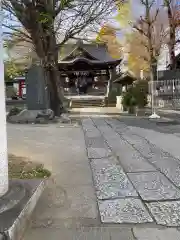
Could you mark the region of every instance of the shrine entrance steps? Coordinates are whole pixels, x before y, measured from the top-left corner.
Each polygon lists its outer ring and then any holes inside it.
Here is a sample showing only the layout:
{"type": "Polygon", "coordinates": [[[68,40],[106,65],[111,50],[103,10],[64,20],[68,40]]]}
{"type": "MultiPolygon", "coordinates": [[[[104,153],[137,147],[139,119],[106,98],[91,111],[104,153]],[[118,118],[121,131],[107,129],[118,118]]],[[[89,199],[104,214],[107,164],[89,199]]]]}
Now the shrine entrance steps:
{"type": "Polygon", "coordinates": [[[91,95],[93,96],[87,95],[80,95],[78,96],[74,96],[68,97],[70,100],[70,108],[86,108],[99,107],[103,107],[104,105],[104,97],[106,96],[95,96],[91,95]]]}

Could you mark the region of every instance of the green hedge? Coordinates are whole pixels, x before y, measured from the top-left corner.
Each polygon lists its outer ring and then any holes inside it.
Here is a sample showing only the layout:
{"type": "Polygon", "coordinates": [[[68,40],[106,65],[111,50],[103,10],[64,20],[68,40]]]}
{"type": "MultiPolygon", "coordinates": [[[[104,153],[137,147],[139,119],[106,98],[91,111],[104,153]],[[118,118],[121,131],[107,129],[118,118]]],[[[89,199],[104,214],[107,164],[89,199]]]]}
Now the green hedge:
{"type": "Polygon", "coordinates": [[[136,81],[127,91],[128,92],[123,93],[123,98],[122,103],[124,108],[128,108],[128,109],[136,107],[140,108],[144,108],[147,104],[148,86],[148,82],[144,80],[138,80],[140,81],[136,81]]]}

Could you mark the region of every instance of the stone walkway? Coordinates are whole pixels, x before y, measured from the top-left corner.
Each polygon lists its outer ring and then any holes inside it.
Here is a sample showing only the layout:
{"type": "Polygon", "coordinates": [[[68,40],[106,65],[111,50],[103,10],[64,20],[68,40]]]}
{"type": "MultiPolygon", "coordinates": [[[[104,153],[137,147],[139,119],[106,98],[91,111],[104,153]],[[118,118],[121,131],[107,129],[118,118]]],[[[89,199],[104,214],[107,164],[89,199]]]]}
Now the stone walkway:
{"type": "MultiPolygon", "coordinates": [[[[152,131],[128,126],[114,119],[109,119],[90,118],[82,120],[88,156],[90,161],[92,170],[100,214],[102,222],[107,223],[154,223],[166,226],[175,227],[180,227],[180,161],[176,158],[179,151],[176,144],[176,153],[173,146],[173,140],[176,136],[171,136],[169,144],[172,144],[171,150],[163,140],[158,140],[158,137],[167,137],[167,134],[161,135],[161,133],[153,133],[152,131]],[[173,149],[176,156],[171,155],[173,149]],[[171,151],[167,152],[166,148],[171,151]]],[[[180,144],[180,139],[176,139],[180,144]]]]}
{"type": "Polygon", "coordinates": [[[70,126],[62,127],[55,125],[42,126],[34,125],[8,125],[8,151],[17,155],[29,157],[32,161],[37,160],[43,164],[52,171],[53,176],[37,206],[31,226],[25,235],[24,240],[47,240],[51,239],[56,240],[133,240],[180,240],[180,234],[180,161],[180,138],[175,134],[162,133],[154,130],[138,127],[109,117],[92,115],[93,117],[83,116],[82,121],[82,126],[70,126]]]}
{"type": "Polygon", "coordinates": [[[81,126],[71,126],[66,124],[65,127],[54,125],[30,125],[8,124],[8,151],[18,156],[25,156],[29,158],[33,161],[38,161],[44,164],[47,168],[51,170],[53,175],[49,182],[47,187],[38,203],[32,218],[32,222],[24,237],[24,240],[50,240],[48,239],[57,240],[119,240],[119,236],[121,240],[134,240],[134,238],[131,226],[108,225],[101,223],[92,178],[92,174],[89,162],[87,157],[84,136],[81,126]]]}

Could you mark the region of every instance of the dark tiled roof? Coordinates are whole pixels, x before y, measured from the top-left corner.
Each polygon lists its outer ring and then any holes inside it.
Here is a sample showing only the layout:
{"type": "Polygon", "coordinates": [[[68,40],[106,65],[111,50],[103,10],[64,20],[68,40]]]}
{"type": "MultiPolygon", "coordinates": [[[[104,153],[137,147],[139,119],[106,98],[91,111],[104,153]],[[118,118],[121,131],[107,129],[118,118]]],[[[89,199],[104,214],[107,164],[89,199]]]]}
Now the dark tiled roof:
{"type": "Polygon", "coordinates": [[[105,44],[86,44],[82,43],[78,45],[76,44],[66,44],[60,51],[60,56],[59,60],[63,62],[63,59],[72,53],[76,48],[80,48],[83,49],[95,59],[98,61],[103,62],[113,62],[121,59],[118,59],[112,58],[108,52],[107,48],[105,44]]]}
{"type": "Polygon", "coordinates": [[[79,61],[88,62],[86,63],[90,62],[96,64],[101,63],[101,61],[97,60],[90,60],[86,58],[82,57],[78,57],[80,58],[75,58],[71,60],[67,61],[69,60],[64,60],[60,62],[66,64],[70,63],[68,64],[73,64],[79,61]]]}
{"type": "Polygon", "coordinates": [[[108,52],[107,47],[104,45],[88,45],[88,44],[84,46],[85,50],[87,50],[87,52],[98,60],[101,61],[108,62],[118,60],[120,59],[113,59],[108,52]]]}
{"type": "Polygon", "coordinates": [[[128,71],[123,73],[122,73],[118,76],[117,77],[114,81],[114,83],[118,83],[129,80],[130,81],[134,81],[136,79],[134,74],[132,72],[128,71]]]}
{"type": "Polygon", "coordinates": [[[76,45],[72,44],[66,44],[60,48],[59,49],[59,60],[61,60],[67,56],[73,51],[75,47],[74,46],[76,45]]]}

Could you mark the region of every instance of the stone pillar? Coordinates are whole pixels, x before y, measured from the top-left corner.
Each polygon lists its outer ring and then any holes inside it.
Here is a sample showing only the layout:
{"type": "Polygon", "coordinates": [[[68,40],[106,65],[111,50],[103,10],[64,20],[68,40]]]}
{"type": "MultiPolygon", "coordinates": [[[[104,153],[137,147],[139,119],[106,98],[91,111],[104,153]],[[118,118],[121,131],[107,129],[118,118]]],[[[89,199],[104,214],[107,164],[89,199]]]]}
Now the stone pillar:
{"type": "Polygon", "coordinates": [[[114,68],[110,68],[109,71],[109,78],[107,88],[106,97],[109,97],[109,95],[112,89],[113,82],[116,69],[114,68]]]}
{"type": "Polygon", "coordinates": [[[48,94],[47,90],[46,80],[46,76],[43,69],[40,65],[32,65],[28,72],[26,76],[26,85],[27,87],[26,96],[27,109],[30,110],[45,110],[49,108],[48,94]]]}
{"type": "Polygon", "coordinates": [[[122,111],[123,111],[122,98],[123,100],[122,96],[116,96],[116,108],[122,111]]]}
{"type": "Polygon", "coordinates": [[[7,146],[7,140],[6,121],[6,114],[5,97],[5,93],[4,74],[3,53],[2,31],[2,16],[3,18],[1,2],[0,0],[0,197],[4,195],[8,190],[8,165],[7,146]]]}

